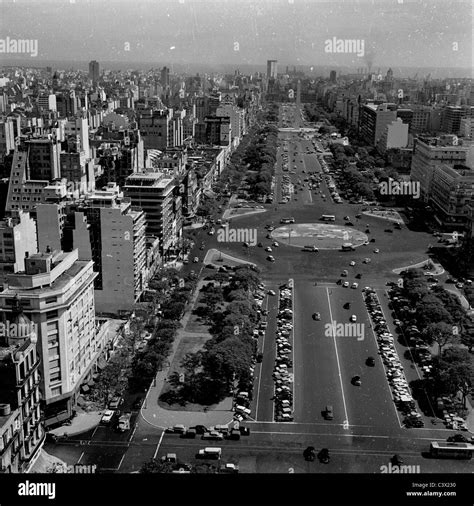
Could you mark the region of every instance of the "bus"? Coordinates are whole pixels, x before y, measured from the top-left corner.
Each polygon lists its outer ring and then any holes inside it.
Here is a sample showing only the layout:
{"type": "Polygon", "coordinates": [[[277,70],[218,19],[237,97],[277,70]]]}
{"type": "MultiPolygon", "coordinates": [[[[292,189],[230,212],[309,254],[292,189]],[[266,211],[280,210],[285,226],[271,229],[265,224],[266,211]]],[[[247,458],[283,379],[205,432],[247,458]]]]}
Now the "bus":
{"type": "Polygon", "coordinates": [[[322,220],[320,221],[335,221],[335,216],[333,215],[322,215],[320,219],[322,220]]]}
{"type": "Polygon", "coordinates": [[[439,458],[466,459],[471,459],[474,449],[474,444],[469,443],[447,442],[431,442],[430,447],[430,454],[432,457],[439,458]]]}
{"type": "Polygon", "coordinates": [[[288,218],[282,218],[280,221],[281,224],[291,224],[295,223],[295,219],[292,217],[288,218]]]}

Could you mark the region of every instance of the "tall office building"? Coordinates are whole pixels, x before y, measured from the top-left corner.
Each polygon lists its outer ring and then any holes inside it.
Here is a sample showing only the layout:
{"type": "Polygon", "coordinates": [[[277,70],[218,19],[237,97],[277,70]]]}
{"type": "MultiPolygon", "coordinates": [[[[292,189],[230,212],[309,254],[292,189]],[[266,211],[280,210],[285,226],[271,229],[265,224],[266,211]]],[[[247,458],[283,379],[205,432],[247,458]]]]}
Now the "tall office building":
{"type": "Polygon", "coordinates": [[[130,200],[119,196],[112,188],[111,190],[97,191],[76,207],[70,232],[74,249],[78,247],[81,259],[94,260],[94,268],[98,273],[95,283],[96,312],[118,314],[125,311],[131,311],[143,292],[147,282],[146,259],[146,224],[145,213],[140,209],[132,207],[130,200]]]}
{"type": "Polygon", "coordinates": [[[270,79],[276,79],[277,77],[277,65],[278,61],[276,60],[267,60],[267,81],[270,79]]]}
{"type": "Polygon", "coordinates": [[[163,87],[166,87],[170,85],[170,69],[166,66],[161,69],[161,83],[163,87]]]}
{"type": "Polygon", "coordinates": [[[175,195],[176,185],[173,178],[167,178],[156,171],[130,175],[126,181],[124,188],[124,195],[130,198],[133,206],[140,207],[146,214],[147,227],[146,232],[147,236],[159,237],[160,242],[160,252],[163,257],[167,258],[177,251],[182,234],[182,220],[181,197],[175,195]]]}
{"type": "Polygon", "coordinates": [[[377,105],[371,103],[361,105],[359,116],[359,128],[361,136],[369,143],[375,146],[385,130],[387,126],[396,120],[396,111],[392,109],[390,104],[383,104],[377,105]]]}
{"type": "Polygon", "coordinates": [[[333,71],[330,71],[330,82],[332,83],[336,83],[337,77],[337,72],[335,70],[331,70],[333,71]]]}
{"type": "Polygon", "coordinates": [[[94,60],[89,63],[89,79],[92,80],[93,86],[96,86],[99,80],[99,63],[94,60]]]}

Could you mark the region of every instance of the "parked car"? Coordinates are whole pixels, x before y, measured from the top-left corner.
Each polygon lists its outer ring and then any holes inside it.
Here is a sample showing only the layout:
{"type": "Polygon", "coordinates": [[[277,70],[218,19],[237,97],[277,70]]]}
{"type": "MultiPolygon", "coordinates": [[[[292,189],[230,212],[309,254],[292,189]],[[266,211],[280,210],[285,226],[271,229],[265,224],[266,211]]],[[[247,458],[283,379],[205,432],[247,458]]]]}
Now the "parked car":
{"type": "Polygon", "coordinates": [[[117,396],[113,398],[112,399],[109,403],[109,409],[113,410],[118,409],[120,405],[124,402],[124,399],[122,397],[118,396],[117,396]]]}
{"type": "Polygon", "coordinates": [[[112,421],[116,414],[114,410],[107,409],[109,410],[105,410],[101,418],[100,423],[105,425],[109,425],[113,422],[112,421]]]}
{"type": "Polygon", "coordinates": [[[132,406],[133,409],[138,410],[140,409],[143,403],[143,398],[141,397],[137,397],[134,402],[132,406]]]}
{"type": "Polygon", "coordinates": [[[222,440],[224,439],[224,435],[221,433],[217,431],[210,431],[212,432],[207,432],[202,435],[201,439],[206,440],[222,440]]]}

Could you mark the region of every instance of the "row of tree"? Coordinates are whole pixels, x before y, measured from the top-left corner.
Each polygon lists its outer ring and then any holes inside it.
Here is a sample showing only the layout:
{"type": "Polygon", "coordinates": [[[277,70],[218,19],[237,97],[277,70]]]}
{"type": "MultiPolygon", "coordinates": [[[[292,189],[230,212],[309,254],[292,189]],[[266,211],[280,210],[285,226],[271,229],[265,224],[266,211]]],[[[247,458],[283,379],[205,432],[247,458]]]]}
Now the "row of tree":
{"type": "Polygon", "coordinates": [[[250,391],[252,387],[252,376],[249,370],[256,356],[256,342],[253,338],[253,332],[258,320],[257,307],[253,294],[259,283],[258,273],[243,265],[232,274],[218,273],[211,277],[213,282],[203,288],[203,309],[201,314],[206,318],[212,338],[207,341],[203,349],[196,353],[186,355],[181,363],[185,376],[185,381],[179,384],[175,382],[175,391],[165,393],[160,399],[166,402],[189,402],[207,405],[216,403],[230,395],[235,387],[250,391]]]}
{"type": "Polygon", "coordinates": [[[408,300],[411,308],[406,314],[410,314],[411,318],[410,323],[415,323],[418,328],[422,329],[420,337],[427,345],[438,344],[438,354],[433,357],[431,371],[425,382],[425,388],[433,399],[443,395],[455,395],[460,391],[464,397],[471,391],[474,384],[474,363],[471,353],[474,345],[473,337],[468,328],[469,319],[457,296],[440,287],[430,288],[422,270],[418,269],[410,269],[403,272],[402,276],[404,281],[403,294],[408,300]],[[464,344],[467,348],[461,348],[459,344],[464,344]]]}

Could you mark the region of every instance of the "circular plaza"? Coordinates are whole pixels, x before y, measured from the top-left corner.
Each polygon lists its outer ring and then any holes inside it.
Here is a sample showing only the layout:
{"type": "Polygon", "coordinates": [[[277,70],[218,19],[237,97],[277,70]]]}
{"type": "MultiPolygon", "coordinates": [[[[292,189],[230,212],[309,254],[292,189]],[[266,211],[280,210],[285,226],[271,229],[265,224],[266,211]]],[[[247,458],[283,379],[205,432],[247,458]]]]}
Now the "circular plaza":
{"type": "Polygon", "coordinates": [[[272,238],[284,244],[300,248],[307,246],[315,246],[319,249],[327,250],[338,249],[345,243],[350,243],[354,248],[362,245],[368,241],[368,236],[364,233],[352,227],[317,223],[304,223],[302,224],[292,224],[276,228],[271,234],[272,238]]]}

